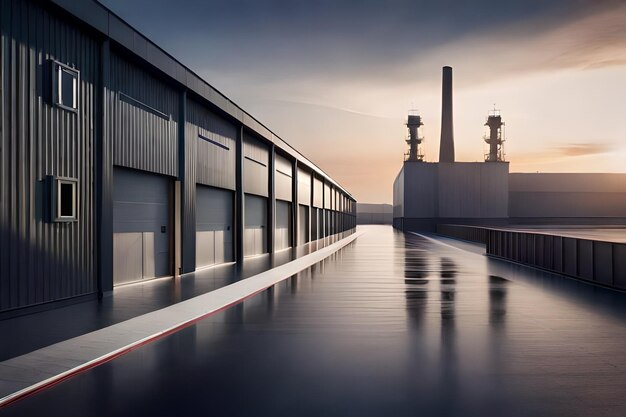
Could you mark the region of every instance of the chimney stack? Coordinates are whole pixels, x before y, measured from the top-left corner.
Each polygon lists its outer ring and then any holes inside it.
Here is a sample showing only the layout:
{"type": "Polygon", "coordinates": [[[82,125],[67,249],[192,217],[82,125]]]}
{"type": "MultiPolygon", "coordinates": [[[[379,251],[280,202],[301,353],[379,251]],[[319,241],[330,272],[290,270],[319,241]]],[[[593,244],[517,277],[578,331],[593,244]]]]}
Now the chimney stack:
{"type": "Polygon", "coordinates": [[[442,105],[441,126],[440,149],[439,162],[455,162],[454,146],[453,123],[453,95],[452,90],[453,86],[452,81],[452,68],[448,66],[444,66],[442,76],[442,105]]]}

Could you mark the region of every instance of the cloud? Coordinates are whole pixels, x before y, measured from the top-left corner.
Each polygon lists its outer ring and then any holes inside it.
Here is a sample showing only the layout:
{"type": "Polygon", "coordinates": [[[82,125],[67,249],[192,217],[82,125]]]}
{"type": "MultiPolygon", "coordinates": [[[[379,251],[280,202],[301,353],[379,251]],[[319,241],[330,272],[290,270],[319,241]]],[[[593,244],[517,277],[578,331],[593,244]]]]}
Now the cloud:
{"type": "Polygon", "coordinates": [[[222,0],[205,1],[189,0],[184,7],[174,7],[166,0],[104,0],[105,4],[113,7],[186,63],[200,72],[235,74],[250,82],[324,82],[340,80],[346,82],[370,80],[390,84],[427,77],[433,71],[430,56],[440,50],[447,59],[469,55],[466,61],[480,63],[482,74],[496,69],[528,69],[538,63],[535,55],[545,62],[553,59],[563,64],[580,60],[580,54],[587,56],[623,38],[618,26],[625,16],[619,2],[591,0],[501,0],[495,8],[491,0],[479,0],[468,2],[445,0],[434,2],[414,0],[365,1],[347,0],[292,1],[222,0]],[[525,46],[532,47],[531,54],[518,50],[525,46]],[[593,18],[602,13],[602,19],[593,18]]]}
{"type": "Polygon", "coordinates": [[[422,56],[414,58],[410,66],[411,73],[415,74],[431,62],[445,63],[462,68],[464,75],[458,86],[476,86],[525,74],[572,69],[587,70],[626,65],[626,3],[605,2],[602,7],[593,8],[557,21],[552,16],[540,16],[483,31],[431,51],[422,56]]]}
{"type": "Polygon", "coordinates": [[[554,150],[557,154],[567,157],[575,157],[607,153],[617,148],[615,145],[607,143],[572,143],[564,145],[555,147],[554,150]]]}
{"type": "Polygon", "coordinates": [[[606,154],[616,150],[620,147],[614,143],[606,142],[578,142],[576,143],[566,143],[550,147],[542,151],[538,151],[521,153],[516,153],[512,161],[518,164],[530,164],[553,163],[573,158],[606,154]]]}

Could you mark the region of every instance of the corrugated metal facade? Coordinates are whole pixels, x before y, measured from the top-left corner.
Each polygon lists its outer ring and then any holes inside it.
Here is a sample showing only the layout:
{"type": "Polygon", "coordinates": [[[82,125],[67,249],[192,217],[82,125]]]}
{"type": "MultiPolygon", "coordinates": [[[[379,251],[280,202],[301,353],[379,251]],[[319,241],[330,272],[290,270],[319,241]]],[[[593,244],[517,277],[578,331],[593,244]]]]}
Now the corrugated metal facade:
{"type": "Polygon", "coordinates": [[[293,167],[291,162],[286,158],[278,154],[275,157],[275,197],[277,200],[292,201],[292,195],[293,167]]]}
{"type": "Polygon", "coordinates": [[[178,126],[180,93],[173,88],[146,72],[116,54],[112,54],[111,59],[110,122],[110,132],[114,148],[114,164],[172,176],[178,176],[178,126]]]}
{"type": "Polygon", "coordinates": [[[247,134],[244,137],[243,147],[244,163],[243,171],[244,177],[244,192],[261,196],[268,197],[269,176],[269,150],[262,142],[251,135],[247,134]]]}
{"type": "Polygon", "coordinates": [[[197,143],[197,148],[196,152],[197,158],[196,179],[197,183],[233,190],[235,189],[235,175],[236,155],[235,148],[238,128],[211,112],[195,101],[189,100],[187,107],[187,126],[186,135],[188,139],[197,143]]]}
{"type": "Polygon", "coordinates": [[[98,43],[82,31],[65,23],[36,4],[22,0],[1,2],[1,30],[2,114],[0,152],[0,310],[7,310],[96,292],[94,216],[94,108],[98,86],[100,49],[98,43]],[[78,222],[52,223],[44,221],[48,205],[43,179],[48,175],[78,178],[78,222]],[[78,112],[67,111],[51,104],[52,59],[80,70],[78,112]]]}
{"type": "Polygon", "coordinates": [[[329,185],[324,183],[323,187],[323,191],[324,199],[323,208],[328,209],[330,209],[332,201],[331,200],[331,189],[329,185]]]}
{"type": "MultiPolygon", "coordinates": [[[[288,202],[290,227],[284,241],[297,242],[298,206],[291,201],[296,198],[301,205],[323,207],[324,181],[335,189],[342,188],[311,162],[277,137],[271,131],[96,2],[81,2],[77,8],[70,2],[19,0],[3,0],[1,7],[0,71],[2,76],[0,114],[0,312],[72,297],[107,292],[113,289],[113,179],[114,165],[164,175],[173,187],[170,199],[175,233],[171,243],[178,272],[190,272],[196,268],[196,184],[236,191],[233,225],[237,248],[236,260],[243,259],[243,224],[258,225],[262,233],[254,237],[255,252],[271,250],[275,204],[269,197],[288,202]],[[49,194],[44,180],[48,176],[77,178],[78,221],[59,223],[48,222],[49,194]],[[52,104],[52,60],[79,71],[78,111],[67,110],[52,104]],[[255,197],[243,199],[243,192],[264,198],[255,197]],[[251,224],[252,214],[260,218],[251,224]],[[313,175],[318,176],[312,188],[313,175]]],[[[310,212],[302,208],[307,223],[310,212]]],[[[320,225],[325,224],[320,211],[320,225]]]]}
{"type": "Polygon", "coordinates": [[[316,178],[314,178],[313,185],[313,206],[319,208],[323,208],[324,190],[323,183],[320,179],[316,178]]]}
{"type": "Polygon", "coordinates": [[[307,171],[303,170],[302,168],[298,168],[298,173],[297,177],[298,185],[298,204],[311,205],[311,174],[307,171]]]}

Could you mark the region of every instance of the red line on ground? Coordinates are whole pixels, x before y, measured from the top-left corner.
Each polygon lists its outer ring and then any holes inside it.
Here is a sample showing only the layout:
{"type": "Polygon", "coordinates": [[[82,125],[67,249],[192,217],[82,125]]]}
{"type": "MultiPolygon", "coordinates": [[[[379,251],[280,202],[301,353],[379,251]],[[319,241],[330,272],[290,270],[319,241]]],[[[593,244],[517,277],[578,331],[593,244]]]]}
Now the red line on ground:
{"type": "Polygon", "coordinates": [[[221,312],[254,296],[266,290],[274,285],[263,288],[210,312],[206,313],[186,322],[184,322],[165,332],[153,335],[141,341],[129,345],[121,351],[106,355],[96,361],[83,365],[78,366],[72,369],[65,375],[51,378],[48,382],[31,389],[27,388],[18,394],[1,403],[0,408],[2,408],[53,387],[67,380],[126,354],[150,343],[173,334],[183,329],[191,326],[204,319],[221,312]]]}

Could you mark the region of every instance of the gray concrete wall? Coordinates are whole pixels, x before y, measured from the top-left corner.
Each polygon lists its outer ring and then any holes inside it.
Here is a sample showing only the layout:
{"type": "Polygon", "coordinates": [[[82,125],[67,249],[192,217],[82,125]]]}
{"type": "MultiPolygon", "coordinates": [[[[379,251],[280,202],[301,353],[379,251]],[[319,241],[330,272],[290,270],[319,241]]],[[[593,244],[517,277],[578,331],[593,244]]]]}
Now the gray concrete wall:
{"type": "Polygon", "coordinates": [[[509,215],[514,221],[541,218],[574,219],[580,220],[597,218],[603,221],[612,223],[612,219],[626,218],[626,174],[565,173],[512,173],[509,175],[510,203],[509,215]]]}
{"type": "MultiPolygon", "coordinates": [[[[394,219],[403,219],[402,224],[405,229],[432,230],[436,223],[450,223],[452,218],[456,222],[479,224],[483,222],[487,224],[500,223],[508,218],[509,183],[508,178],[508,163],[433,163],[405,162],[394,184],[394,200],[393,215],[394,219]]],[[[399,227],[400,222],[397,220],[393,222],[399,227]]]]}
{"type": "Polygon", "coordinates": [[[393,218],[393,205],[388,204],[357,203],[357,224],[392,224],[393,218]]]}
{"type": "Polygon", "coordinates": [[[508,163],[439,163],[438,168],[438,218],[508,218],[508,163]]]}
{"type": "Polygon", "coordinates": [[[404,166],[404,217],[413,218],[432,218],[437,216],[437,206],[438,164],[432,163],[407,162],[404,166]]]}
{"type": "Polygon", "coordinates": [[[402,218],[404,215],[404,164],[400,171],[397,175],[394,181],[393,186],[393,218],[396,219],[402,218]]]}

